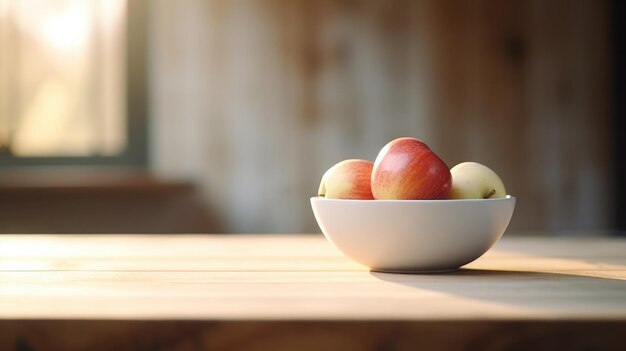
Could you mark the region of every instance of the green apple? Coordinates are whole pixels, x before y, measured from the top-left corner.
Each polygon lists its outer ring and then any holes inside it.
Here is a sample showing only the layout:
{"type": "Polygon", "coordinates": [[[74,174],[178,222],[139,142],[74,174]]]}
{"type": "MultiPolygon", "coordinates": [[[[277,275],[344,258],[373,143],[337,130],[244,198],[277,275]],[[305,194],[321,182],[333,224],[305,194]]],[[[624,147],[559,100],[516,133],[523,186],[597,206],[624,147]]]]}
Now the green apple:
{"type": "Polygon", "coordinates": [[[476,162],[464,162],[455,166],[450,170],[452,178],[452,183],[449,198],[454,199],[477,199],[500,198],[506,197],[507,193],[504,185],[500,177],[492,170],[486,166],[476,162]]]}

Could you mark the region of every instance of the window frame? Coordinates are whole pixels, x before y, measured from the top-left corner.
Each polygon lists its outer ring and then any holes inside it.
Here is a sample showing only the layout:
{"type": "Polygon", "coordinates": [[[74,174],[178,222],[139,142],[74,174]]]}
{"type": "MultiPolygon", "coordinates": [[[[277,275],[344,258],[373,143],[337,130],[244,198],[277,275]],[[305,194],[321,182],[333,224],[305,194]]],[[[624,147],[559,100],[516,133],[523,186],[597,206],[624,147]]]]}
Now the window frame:
{"type": "Polygon", "coordinates": [[[144,168],[148,165],[147,147],[148,143],[148,125],[147,114],[148,110],[147,57],[147,0],[126,0],[126,30],[125,59],[126,97],[126,147],[119,155],[61,156],[17,156],[5,151],[0,151],[0,169],[15,168],[35,166],[126,166],[144,168]]]}

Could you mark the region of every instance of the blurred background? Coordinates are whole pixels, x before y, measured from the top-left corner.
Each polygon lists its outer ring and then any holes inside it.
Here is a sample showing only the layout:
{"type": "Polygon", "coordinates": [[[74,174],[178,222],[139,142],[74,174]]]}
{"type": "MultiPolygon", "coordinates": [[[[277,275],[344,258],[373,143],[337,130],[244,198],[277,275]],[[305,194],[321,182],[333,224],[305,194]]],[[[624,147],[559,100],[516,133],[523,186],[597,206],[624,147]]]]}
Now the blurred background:
{"type": "Polygon", "coordinates": [[[309,205],[325,169],[346,158],[374,159],[382,146],[395,137],[413,136],[425,141],[450,167],[467,160],[482,162],[496,171],[519,202],[508,232],[563,234],[622,233],[626,229],[624,121],[626,85],[624,7],[619,1],[521,0],[436,1],[378,0],[181,0],[0,0],[0,233],[180,233],[184,232],[283,233],[319,232],[309,205]]]}

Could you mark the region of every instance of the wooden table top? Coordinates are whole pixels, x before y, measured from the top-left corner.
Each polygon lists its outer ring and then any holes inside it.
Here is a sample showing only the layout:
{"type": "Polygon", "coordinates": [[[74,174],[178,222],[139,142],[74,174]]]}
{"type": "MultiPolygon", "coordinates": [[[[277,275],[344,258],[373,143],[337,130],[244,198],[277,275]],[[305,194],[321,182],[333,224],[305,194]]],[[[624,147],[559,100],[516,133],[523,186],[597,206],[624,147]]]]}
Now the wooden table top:
{"type": "Polygon", "coordinates": [[[578,321],[583,323],[612,322],[621,329],[626,325],[626,240],[617,238],[546,238],[505,236],[484,256],[455,273],[414,275],[371,272],[346,258],[320,235],[181,235],[165,236],[135,235],[2,235],[0,239],[0,312],[0,328],[19,325],[13,338],[35,322],[42,328],[57,321],[147,322],[154,321],[255,322],[364,322],[381,323],[426,322],[439,323],[541,321],[552,323],[578,321]]]}

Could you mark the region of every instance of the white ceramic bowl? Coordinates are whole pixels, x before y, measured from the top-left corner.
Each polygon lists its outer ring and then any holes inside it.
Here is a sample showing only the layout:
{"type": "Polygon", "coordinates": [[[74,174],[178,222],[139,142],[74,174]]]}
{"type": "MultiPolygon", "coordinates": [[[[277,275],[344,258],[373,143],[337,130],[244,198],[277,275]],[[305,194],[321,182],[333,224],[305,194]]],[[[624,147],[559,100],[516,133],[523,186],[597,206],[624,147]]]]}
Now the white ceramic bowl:
{"type": "Polygon", "coordinates": [[[515,197],[508,196],[500,199],[441,200],[340,200],[317,197],[310,198],[316,220],[326,238],[348,257],[376,271],[393,272],[436,272],[454,270],[476,259],[486,252],[504,233],[512,216],[516,201],[515,197]]]}

